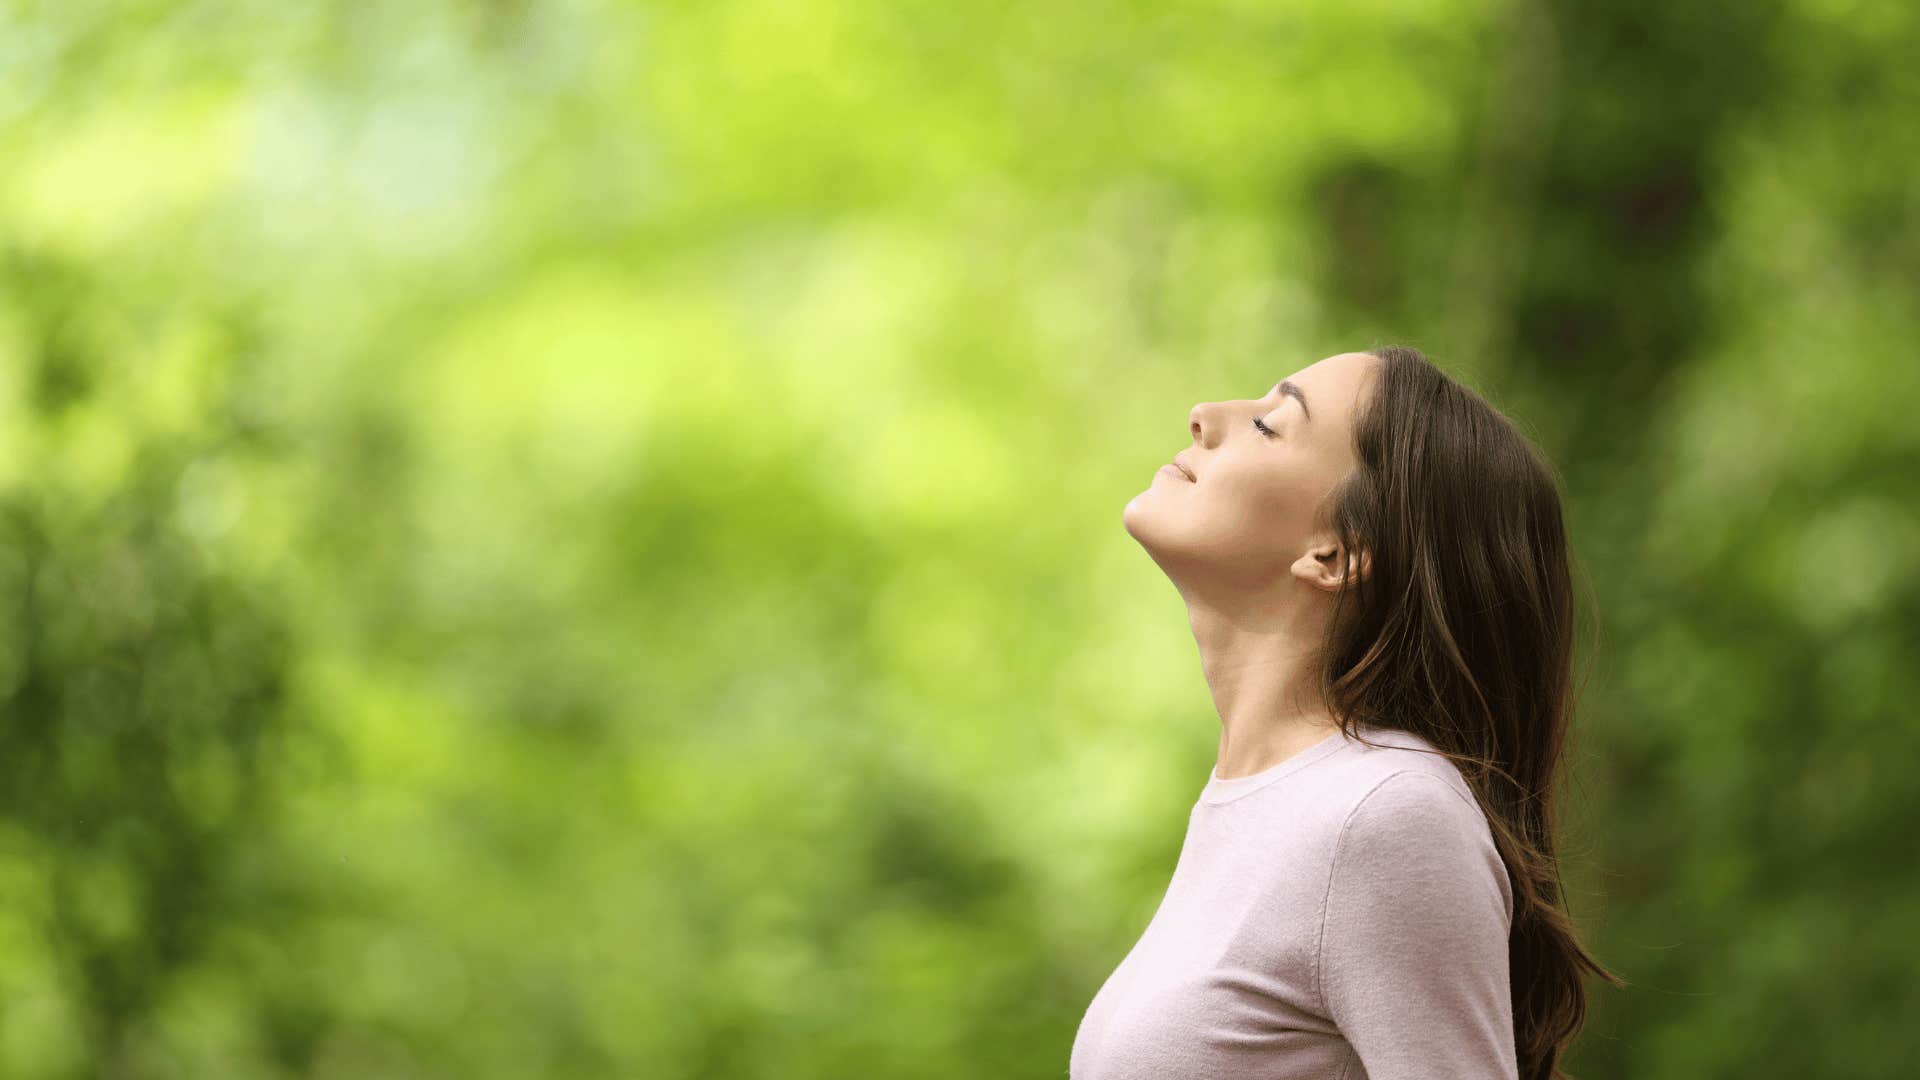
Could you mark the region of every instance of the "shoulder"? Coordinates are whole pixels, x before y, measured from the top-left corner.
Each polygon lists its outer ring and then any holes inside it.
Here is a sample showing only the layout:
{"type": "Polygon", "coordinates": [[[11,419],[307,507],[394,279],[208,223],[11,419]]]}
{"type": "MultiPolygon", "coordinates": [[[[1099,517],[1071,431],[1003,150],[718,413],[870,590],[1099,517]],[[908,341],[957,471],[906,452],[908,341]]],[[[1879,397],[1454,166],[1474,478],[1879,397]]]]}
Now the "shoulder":
{"type": "Polygon", "coordinates": [[[1453,901],[1469,894],[1483,899],[1500,918],[1510,922],[1513,902],[1512,884],[1484,813],[1457,772],[1450,778],[1425,769],[1393,769],[1371,780],[1351,801],[1334,836],[1328,868],[1328,894],[1399,893],[1408,898],[1423,894],[1434,900],[1444,893],[1453,901]]]}
{"type": "Polygon", "coordinates": [[[1350,742],[1338,786],[1344,796],[1336,801],[1341,815],[1340,836],[1360,830],[1370,833],[1440,827],[1466,827],[1471,831],[1488,831],[1485,815],[1459,767],[1424,738],[1404,731],[1366,726],[1358,731],[1366,742],[1350,742]]]}
{"type": "Polygon", "coordinates": [[[1360,732],[1372,746],[1350,743],[1338,767],[1326,818],[1331,840],[1330,874],[1347,877],[1404,876],[1419,867],[1432,870],[1451,866],[1453,873],[1493,879],[1502,907],[1510,911],[1510,884],[1486,815],[1458,767],[1426,741],[1411,733],[1369,727],[1360,732]]]}
{"type": "Polygon", "coordinates": [[[1408,789],[1433,795],[1436,788],[1450,791],[1468,807],[1477,808],[1477,803],[1458,766],[1424,738],[1404,731],[1366,726],[1357,732],[1365,741],[1353,740],[1347,745],[1340,786],[1350,793],[1349,809],[1374,796],[1377,789],[1392,787],[1392,797],[1406,798],[1408,789]]]}
{"type": "MultiPolygon", "coordinates": [[[[1436,833],[1462,833],[1470,836],[1490,832],[1483,813],[1462,780],[1457,785],[1425,769],[1400,769],[1374,779],[1352,797],[1336,837],[1336,855],[1343,849],[1351,849],[1356,836],[1375,848],[1382,842],[1398,838],[1429,839],[1436,833]]],[[[1350,850],[1343,858],[1352,858],[1350,850]]]]}

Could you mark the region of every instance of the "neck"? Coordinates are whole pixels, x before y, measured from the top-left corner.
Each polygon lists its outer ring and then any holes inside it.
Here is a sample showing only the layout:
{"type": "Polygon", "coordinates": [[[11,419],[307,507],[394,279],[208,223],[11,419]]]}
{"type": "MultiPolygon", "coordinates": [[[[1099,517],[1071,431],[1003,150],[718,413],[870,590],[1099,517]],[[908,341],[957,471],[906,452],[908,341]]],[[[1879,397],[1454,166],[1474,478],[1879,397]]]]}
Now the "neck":
{"type": "Polygon", "coordinates": [[[1330,604],[1318,594],[1307,590],[1284,598],[1256,597],[1250,602],[1223,606],[1188,597],[1190,623],[1199,648],[1202,670],[1222,726],[1216,771],[1223,780],[1262,771],[1323,739],[1337,729],[1336,721],[1319,698],[1317,658],[1330,604]]]}

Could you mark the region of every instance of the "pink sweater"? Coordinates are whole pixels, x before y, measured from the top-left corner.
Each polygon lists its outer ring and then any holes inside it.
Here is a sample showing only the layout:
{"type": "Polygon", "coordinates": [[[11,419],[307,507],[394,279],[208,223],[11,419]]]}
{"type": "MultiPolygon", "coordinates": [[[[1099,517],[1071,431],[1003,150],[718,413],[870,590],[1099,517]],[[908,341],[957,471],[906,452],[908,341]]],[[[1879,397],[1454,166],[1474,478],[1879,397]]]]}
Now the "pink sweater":
{"type": "Polygon", "coordinates": [[[1415,735],[1364,726],[1360,732],[1386,749],[1371,749],[1338,733],[1257,774],[1224,780],[1211,773],[1193,809],[1171,882],[1143,934],[1090,1002],[1072,1046],[1068,1076],[1080,1080],[1517,1080],[1508,958],[1512,887],[1483,814],[1457,768],[1415,735]]]}

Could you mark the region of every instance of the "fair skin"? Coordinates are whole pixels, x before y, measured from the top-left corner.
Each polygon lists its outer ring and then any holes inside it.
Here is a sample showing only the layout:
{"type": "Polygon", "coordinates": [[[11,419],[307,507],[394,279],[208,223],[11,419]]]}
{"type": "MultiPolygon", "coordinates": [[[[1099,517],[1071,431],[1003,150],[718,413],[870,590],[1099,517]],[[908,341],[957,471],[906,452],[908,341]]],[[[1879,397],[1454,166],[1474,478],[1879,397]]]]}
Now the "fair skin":
{"type": "MultiPolygon", "coordinates": [[[[1203,671],[1222,727],[1215,772],[1222,780],[1245,776],[1274,766],[1335,732],[1335,721],[1318,698],[1316,656],[1338,591],[1347,584],[1342,548],[1324,513],[1328,493],[1357,465],[1352,436],[1354,411],[1372,392],[1380,361],[1366,353],[1342,353],[1321,360],[1286,377],[1306,403],[1276,387],[1259,398],[1203,402],[1189,412],[1191,443],[1176,456],[1193,479],[1164,468],[1123,510],[1123,525],[1167,575],[1186,604],[1203,671]],[[1256,429],[1256,419],[1274,432],[1271,437],[1256,429]]],[[[1365,552],[1355,552],[1354,581],[1366,572],[1365,552]]]]}

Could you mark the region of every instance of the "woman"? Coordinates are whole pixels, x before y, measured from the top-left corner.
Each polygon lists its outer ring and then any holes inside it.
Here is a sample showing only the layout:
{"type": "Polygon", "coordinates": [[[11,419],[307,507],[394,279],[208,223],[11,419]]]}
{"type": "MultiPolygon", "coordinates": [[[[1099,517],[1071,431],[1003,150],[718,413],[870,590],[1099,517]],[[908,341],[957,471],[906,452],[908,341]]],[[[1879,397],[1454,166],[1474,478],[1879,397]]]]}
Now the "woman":
{"type": "Polygon", "coordinates": [[[1571,707],[1572,598],[1561,510],[1553,472],[1512,423],[1409,347],[1330,356],[1294,374],[1259,399],[1201,403],[1190,412],[1191,444],[1125,507],[1123,525],[1168,575],[1185,602],[1222,730],[1217,761],[1195,805],[1170,885],[1144,933],[1091,1001],[1071,1049],[1071,1080],[1434,1080],[1548,1080],[1585,1017],[1582,968],[1623,986],[1579,945],[1561,898],[1551,804],[1571,707]]]}

